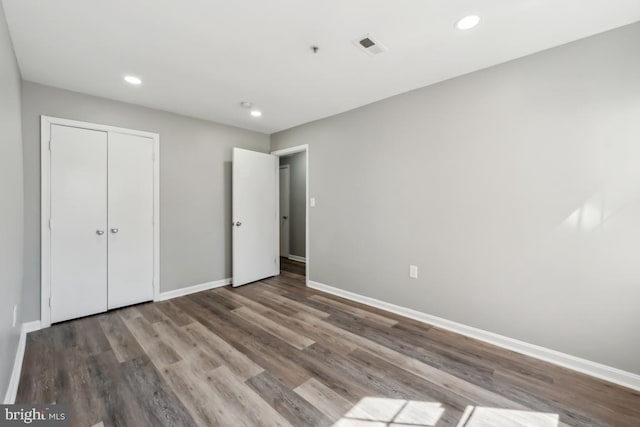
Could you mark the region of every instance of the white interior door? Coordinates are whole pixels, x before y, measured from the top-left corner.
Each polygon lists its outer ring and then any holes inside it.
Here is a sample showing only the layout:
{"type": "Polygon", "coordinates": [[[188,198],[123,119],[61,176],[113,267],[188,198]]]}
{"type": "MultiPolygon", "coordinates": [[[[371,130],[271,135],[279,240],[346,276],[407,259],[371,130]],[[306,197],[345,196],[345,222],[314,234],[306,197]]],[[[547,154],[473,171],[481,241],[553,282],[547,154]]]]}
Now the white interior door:
{"type": "Polygon", "coordinates": [[[290,255],[290,169],[288,165],[280,166],[279,173],[279,188],[280,194],[279,198],[280,224],[280,256],[287,257],[290,255]]]}
{"type": "Polygon", "coordinates": [[[110,132],[108,148],[108,224],[108,308],[112,309],[153,299],[153,276],[154,266],[153,262],[154,240],[153,228],[154,214],[154,166],[153,161],[154,139],[140,136],[110,132]]]}
{"type": "Polygon", "coordinates": [[[233,148],[232,195],[232,216],[233,224],[232,241],[233,286],[238,286],[276,275],[278,266],[277,262],[279,246],[278,206],[276,202],[278,194],[278,158],[272,155],[242,149],[233,148]]]}
{"type": "Polygon", "coordinates": [[[57,125],[51,125],[50,191],[51,225],[51,267],[50,271],[51,299],[51,323],[107,311],[107,132],[57,125]]]}

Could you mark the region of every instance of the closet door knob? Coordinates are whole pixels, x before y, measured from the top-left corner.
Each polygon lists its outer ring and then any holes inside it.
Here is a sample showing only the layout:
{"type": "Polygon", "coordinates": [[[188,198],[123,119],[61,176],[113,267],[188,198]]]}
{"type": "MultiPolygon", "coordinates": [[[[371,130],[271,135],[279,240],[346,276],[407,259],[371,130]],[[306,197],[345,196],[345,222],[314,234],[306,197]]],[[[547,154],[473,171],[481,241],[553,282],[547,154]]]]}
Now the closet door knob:
{"type": "Polygon", "coordinates": [[[96,234],[98,235],[102,235],[104,234],[104,230],[96,230],[96,234]]]}
{"type": "Polygon", "coordinates": [[[119,229],[117,228],[111,228],[111,233],[115,234],[119,232],[119,229]]]}

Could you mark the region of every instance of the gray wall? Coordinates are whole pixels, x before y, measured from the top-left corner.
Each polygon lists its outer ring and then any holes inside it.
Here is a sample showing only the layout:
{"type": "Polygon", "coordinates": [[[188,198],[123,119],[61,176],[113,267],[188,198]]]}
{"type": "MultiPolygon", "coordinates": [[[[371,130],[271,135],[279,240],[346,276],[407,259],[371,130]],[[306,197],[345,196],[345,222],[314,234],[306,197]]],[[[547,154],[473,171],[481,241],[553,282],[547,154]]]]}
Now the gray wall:
{"type": "Polygon", "coordinates": [[[280,165],[290,165],[290,254],[304,258],[306,255],[305,239],[306,227],[306,152],[301,152],[280,159],[280,165]]]}
{"type": "Polygon", "coordinates": [[[378,102],[349,112],[272,135],[272,149],[310,143],[310,196],[316,198],[316,207],[310,210],[311,280],[411,308],[640,374],[640,135],[640,24],[633,25],[378,102]],[[408,279],[408,264],[419,265],[419,279],[408,279]]]}
{"type": "Polygon", "coordinates": [[[231,159],[232,147],[240,147],[268,153],[270,139],[268,135],[124,103],[53,88],[24,81],[23,88],[23,121],[25,172],[25,280],[24,297],[27,319],[40,319],[40,114],[160,133],[160,266],[161,292],[231,277],[231,159]]]}
{"type": "Polygon", "coordinates": [[[20,307],[23,267],[23,175],[20,94],[21,86],[21,79],[8,31],[2,4],[0,2],[0,196],[0,360],[0,400],[4,401],[5,394],[10,378],[16,353],[20,329],[21,313],[18,312],[17,327],[12,327],[14,305],[20,307]]]}

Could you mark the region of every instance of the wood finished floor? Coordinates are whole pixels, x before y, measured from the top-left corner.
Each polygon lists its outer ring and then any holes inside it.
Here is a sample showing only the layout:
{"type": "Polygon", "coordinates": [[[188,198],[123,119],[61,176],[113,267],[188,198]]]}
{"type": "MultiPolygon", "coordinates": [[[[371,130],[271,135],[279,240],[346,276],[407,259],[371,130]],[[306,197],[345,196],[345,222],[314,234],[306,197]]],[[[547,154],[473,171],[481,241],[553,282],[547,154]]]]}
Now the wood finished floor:
{"type": "Polygon", "coordinates": [[[59,324],[29,334],[16,403],[64,403],[70,406],[72,425],[83,426],[295,426],[413,427],[428,426],[640,426],[640,393],[373,308],[303,287],[303,276],[284,270],[282,275],[236,289],[226,287],[161,302],[145,304],[59,324]]]}

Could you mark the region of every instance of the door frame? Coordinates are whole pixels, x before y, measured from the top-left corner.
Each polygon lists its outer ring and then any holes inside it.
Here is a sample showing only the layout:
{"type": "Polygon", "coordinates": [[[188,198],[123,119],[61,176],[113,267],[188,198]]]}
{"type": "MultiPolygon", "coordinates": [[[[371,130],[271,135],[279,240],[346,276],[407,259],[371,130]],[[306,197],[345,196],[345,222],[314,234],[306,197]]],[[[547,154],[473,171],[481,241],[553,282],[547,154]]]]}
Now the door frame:
{"type": "Polygon", "coordinates": [[[120,133],[151,138],[153,142],[153,167],[154,171],[153,196],[153,209],[154,213],[153,224],[154,247],[153,260],[153,287],[154,301],[158,299],[160,286],[159,263],[160,235],[159,231],[160,227],[159,202],[160,193],[159,184],[159,134],[143,131],[60,118],[42,115],[41,120],[41,311],[41,327],[47,327],[51,325],[50,297],[51,293],[51,235],[50,222],[51,218],[50,181],[50,171],[51,155],[50,146],[52,125],[59,125],[91,130],[102,131],[109,133],[120,133]]]}
{"type": "MultiPolygon", "coordinates": [[[[311,260],[310,245],[310,227],[309,202],[310,198],[309,191],[309,181],[310,171],[309,167],[310,161],[310,153],[308,144],[305,144],[272,151],[271,154],[279,157],[298,153],[305,152],[306,156],[305,163],[306,163],[305,186],[306,195],[305,212],[305,284],[308,288],[310,280],[310,264],[311,260]]],[[[280,216],[279,207],[279,190],[278,192],[276,202],[277,202],[278,216],[280,216]]],[[[280,259],[278,256],[277,267],[279,273],[281,270],[280,259]]]]}
{"type": "MultiPolygon", "coordinates": [[[[289,213],[286,224],[287,233],[287,239],[286,246],[287,252],[286,256],[289,257],[290,255],[290,240],[291,242],[290,233],[290,214],[291,210],[290,203],[290,193],[291,195],[290,186],[290,165],[279,165],[279,173],[284,169],[288,170],[287,171],[287,177],[289,181],[287,187],[289,191],[287,195],[288,199],[289,209],[289,213]]],[[[282,216],[282,212],[279,212],[279,225],[282,216]]],[[[283,194],[279,193],[279,202],[280,202],[283,194]]],[[[279,231],[282,232],[282,225],[279,231]]],[[[281,179],[279,174],[279,184],[281,179]]],[[[280,256],[283,256],[281,252],[280,250],[280,256]]]]}

